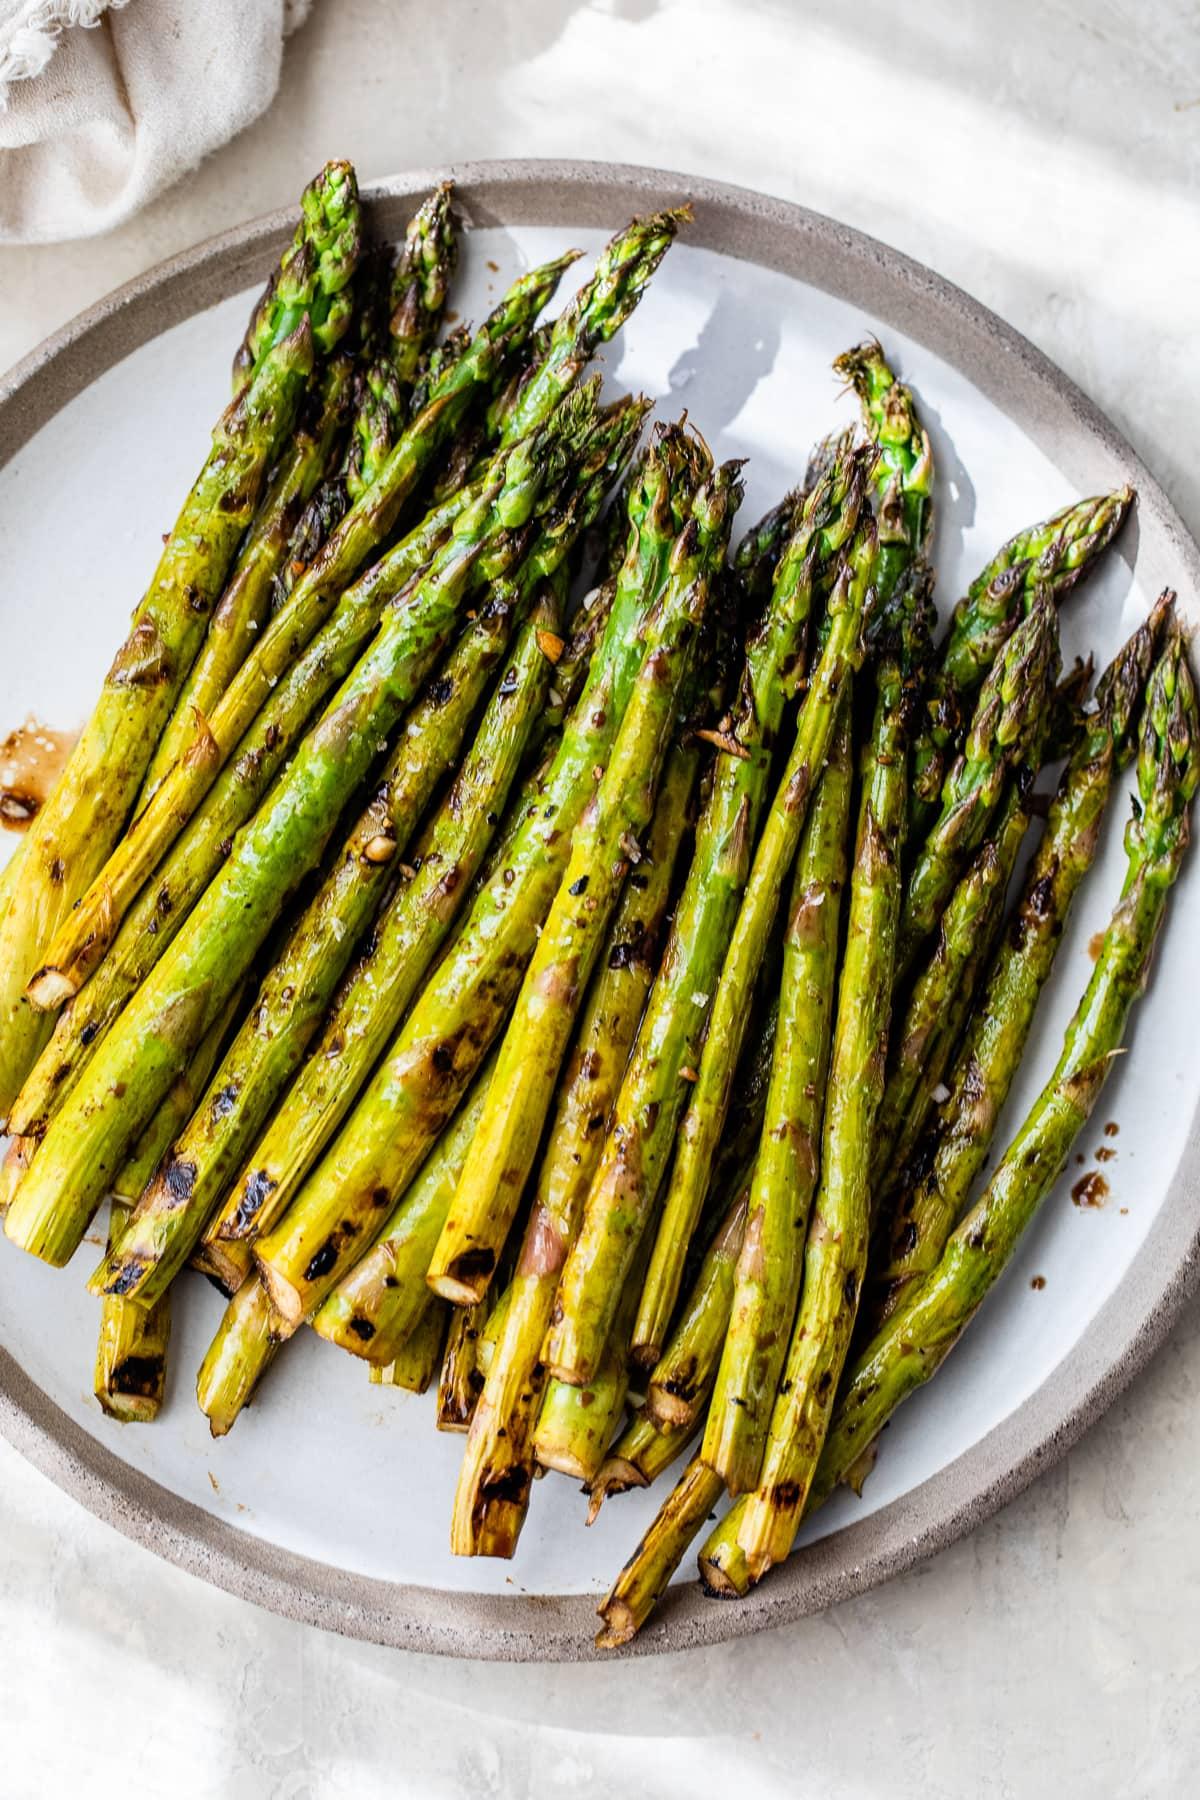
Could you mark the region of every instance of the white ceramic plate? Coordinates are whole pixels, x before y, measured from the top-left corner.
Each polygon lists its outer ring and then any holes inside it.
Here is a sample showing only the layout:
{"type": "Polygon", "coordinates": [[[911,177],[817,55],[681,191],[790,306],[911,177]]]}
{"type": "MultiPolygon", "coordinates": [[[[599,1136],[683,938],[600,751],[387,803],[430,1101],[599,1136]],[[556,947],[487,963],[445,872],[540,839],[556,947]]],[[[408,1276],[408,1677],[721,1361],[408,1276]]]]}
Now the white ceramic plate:
{"type": "MultiPolygon", "coordinates": [[[[1141,514],[1063,615],[1064,661],[1089,648],[1104,663],[1171,577],[1191,609],[1196,552],[1132,456],[1057,374],[971,303],[892,254],[797,210],[664,176],[525,167],[463,172],[462,204],[480,223],[468,233],[453,303],[463,318],[480,319],[512,276],[573,241],[592,254],[629,211],[691,190],[702,204],[697,230],[673,248],[632,322],[603,359],[612,386],[651,393],[665,416],[686,407],[719,456],[747,456],[746,524],[798,478],[813,438],[854,416],[829,367],[835,352],[874,332],[917,395],[938,459],[936,569],[945,607],[1010,532],[1084,492],[1131,477],[1143,490],[1141,514]]],[[[0,1421],[44,1465],[118,1523],[209,1576],[306,1617],[389,1640],[494,1655],[584,1655],[590,1599],[603,1591],[657,1507],[660,1491],[613,1500],[588,1532],[580,1492],[558,1477],[541,1482],[513,1565],[452,1559],[447,1520],[462,1440],[434,1432],[432,1402],[368,1386],[365,1368],[303,1333],[279,1360],[254,1405],[227,1439],[213,1444],[192,1396],[193,1375],[221,1312],[220,1298],[198,1279],[182,1283],[171,1350],[169,1407],[154,1428],[121,1427],[103,1416],[89,1393],[97,1309],[82,1287],[102,1240],[99,1221],[68,1272],[52,1272],[0,1242],[0,1421]]],[[[1119,1123],[1107,1205],[1085,1212],[1070,1202],[1074,1167],[1051,1196],[1005,1280],[941,1376],[896,1418],[862,1500],[840,1495],[809,1528],[792,1563],[739,1608],[680,1597],[644,1641],[662,1646],[715,1637],[797,1612],[886,1573],[996,1504],[1127,1374],[1134,1343],[1161,1330],[1181,1289],[1193,1232],[1177,1181],[1200,1097],[1191,967],[1200,898],[1200,866],[1185,870],[1153,978],[1123,1058],[1079,1147],[1091,1165],[1105,1120],[1119,1123]]],[[[231,351],[280,224],[271,220],[192,254],[193,287],[208,303],[193,312],[176,269],[153,275],[30,362],[0,407],[11,455],[0,472],[0,734],[32,713],[55,727],[82,721],[223,402],[231,351]]],[[[1105,921],[1121,879],[1125,792],[1114,800],[1096,868],[1076,906],[998,1142],[1004,1142],[1046,1075],[1089,969],[1088,940],[1105,921]]],[[[420,177],[384,184],[383,228],[394,230],[420,177]]]]}

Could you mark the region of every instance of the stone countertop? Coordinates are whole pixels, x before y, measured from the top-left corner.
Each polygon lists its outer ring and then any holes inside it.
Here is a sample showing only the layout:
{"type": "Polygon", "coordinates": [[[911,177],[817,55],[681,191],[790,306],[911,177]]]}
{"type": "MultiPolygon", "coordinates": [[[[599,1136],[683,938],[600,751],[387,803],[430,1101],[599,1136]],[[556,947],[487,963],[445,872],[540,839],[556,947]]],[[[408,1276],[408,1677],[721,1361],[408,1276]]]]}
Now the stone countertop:
{"type": "MultiPolygon", "coordinates": [[[[247,1800],[596,1794],[806,1796],[838,1791],[847,1800],[1185,1793],[1199,1747],[1200,1305],[1191,1306],[1162,1353],[1080,1446],[988,1525],[917,1570],[824,1616],[750,1640],[684,1656],[573,1668],[502,1667],[391,1653],[276,1619],[172,1569],[91,1518],[0,1443],[0,1613],[4,1631],[3,1791],[14,1798],[61,1793],[85,1779],[92,1793],[247,1800]]],[[[1200,366],[1193,349],[1200,281],[1200,24],[1173,0],[929,0],[918,10],[867,0],[839,9],[793,0],[451,0],[425,13],[384,0],[320,0],[286,53],[282,91],[268,116],[129,225],[103,239],[0,256],[0,367],[111,287],[200,238],[293,198],[299,181],[330,154],[351,156],[363,178],[446,159],[565,155],[645,162],[730,180],[800,200],[894,244],[976,294],[1044,349],[1110,413],[1200,530],[1200,366]]]]}

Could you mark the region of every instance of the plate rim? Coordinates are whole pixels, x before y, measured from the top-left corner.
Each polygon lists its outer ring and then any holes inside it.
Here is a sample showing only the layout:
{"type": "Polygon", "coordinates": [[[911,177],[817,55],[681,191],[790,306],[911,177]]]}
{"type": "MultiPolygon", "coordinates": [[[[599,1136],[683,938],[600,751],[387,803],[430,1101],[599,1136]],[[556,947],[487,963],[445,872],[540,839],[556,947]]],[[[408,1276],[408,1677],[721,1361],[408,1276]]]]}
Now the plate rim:
{"type": "MultiPolygon", "coordinates": [[[[785,272],[854,301],[936,351],[1000,404],[1035,441],[1092,442],[1139,491],[1139,519],[1152,522],[1178,572],[1177,586],[1200,590],[1200,550],[1161,486],[1115,426],[1048,357],[981,303],[913,258],[809,208],[731,184],[637,165],[550,159],[456,162],[402,173],[363,186],[363,196],[385,220],[440,179],[451,178],[469,224],[615,225],[631,211],[691,199],[697,212],[686,242],[785,272]]],[[[1200,1170],[1191,1175],[1200,1128],[1193,1116],[1183,1154],[1157,1218],[1119,1285],[1048,1378],[995,1429],[909,1493],[807,1547],[740,1603],[704,1599],[695,1583],[673,1589],[625,1656],[715,1644],[794,1620],[867,1590],[943,1548],[989,1517],[1069,1448],[1151,1358],[1200,1280],[1200,1170]]],[[[594,1595],[491,1595],[405,1584],[357,1574],[277,1547],[183,1499],[124,1461],[68,1416],[0,1346],[0,1434],[50,1479],[102,1520],[192,1574],[295,1620],[394,1647],[490,1660],[584,1661],[596,1656],[594,1595]]],[[[295,210],[284,208],[248,221],[152,267],[68,321],[0,378],[0,467],[73,396],[146,340],[260,277],[263,263],[290,235],[295,210]]]]}

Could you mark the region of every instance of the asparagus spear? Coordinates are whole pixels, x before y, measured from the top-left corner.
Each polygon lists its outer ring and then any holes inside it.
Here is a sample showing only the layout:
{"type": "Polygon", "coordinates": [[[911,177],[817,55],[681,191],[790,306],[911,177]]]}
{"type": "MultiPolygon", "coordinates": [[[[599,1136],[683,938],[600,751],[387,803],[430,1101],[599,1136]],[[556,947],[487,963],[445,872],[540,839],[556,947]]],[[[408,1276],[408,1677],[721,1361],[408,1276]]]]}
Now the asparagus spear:
{"type": "MultiPolygon", "coordinates": [[[[537,1467],[562,1473],[589,1486],[602,1465],[624,1406],[628,1385],[628,1361],[610,1343],[594,1381],[580,1388],[550,1378],[542,1394],[530,1445],[537,1467]]],[[[625,1340],[627,1345],[631,1318],[626,1321],[625,1340]]],[[[501,1553],[495,1545],[489,1545],[488,1554],[501,1553]]]]}
{"type": "Polygon", "coordinates": [[[959,1028],[990,955],[1002,918],[1008,884],[1029,823],[1033,770],[1022,769],[1011,779],[992,836],[983,844],[956,887],[939,924],[935,948],[913,984],[903,1015],[894,1017],[887,1080],[875,1127],[871,1164],[871,1187],[875,1212],[885,1203],[924,1125],[957,1042],[959,1028]]]}
{"type": "Polygon", "coordinates": [[[555,322],[546,352],[506,420],[504,442],[512,442],[528,433],[576,381],[598,345],[609,341],[634,308],[682,224],[691,220],[691,208],[687,205],[634,219],[611,239],[600,255],[591,281],[582,288],[555,322]]]}
{"type": "Polygon", "coordinates": [[[604,1460],[589,1486],[588,1524],[593,1524],[604,1501],[610,1496],[651,1485],[676,1459],[695,1433],[695,1424],[661,1430],[652,1422],[643,1408],[635,1414],[604,1460]]]}
{"type": "Polygon", "coordinates": [[[486,1300],[474,1306],[451,1309],[438,1386],[437,1426],[439,1430],[464,1432],[468,1431],[484,1378],[476,1353],[478,1340],[486,1319],[488,1309],[486,1300]]]}
{"type": "Polygon", "coordinates": [[[341,339],[350,320],[352,306],[351,285],[361,254],[361,216],[355,171],[347,162],[329,162],[301,196],[301,215],[292,241],[257,304],[234,365],[233,398],[247,391],[278,344],[306,321],[316,350],[328,354],[341,339]]]}
{"type": "Polygon", "coordinates": [[[848,694],[842,699],[839,718],[797,857],[785,941],[780,1009],[766,1112],[750,1185],[748,1214],[737,1264],[729,1319],[706,1428],[703,1455],[733,1493],[744,1491],[757,1477],[771,1407],[798,1298],[809,1213],[818,1178],[820,1134],[829,1064],[832,1005],[838,960],[841,898],[848,871],[852,776],[851,726],[848,694]]]}
{"type": "Polygon", "coordinates": [[[363,334],[356,410],[343,475],[348,501],[357,502],[376,478],[401,433],[411,405],[422,364],[436,334],[445,305],[450,277],[457,257],[457,232],[451,209],[452,184],[443,183],[427,198],[409,224],[401,254],[387,284],[382,266],[377,272],[377,303],[378,327],[363,334]]]}
{"type": "Polygon", "coordinates": [[[353,387],[351,358],[340,354],[330,359],[319,389],[307,397],[295,435],[282,454],[270,486],[239,553],[234,571],[213,613],[208,630],[150,762],[142,788],[142,803],[205,728],[204,724],[268,620],[277,572],[289,550],[296,521],[325,475],[345,430],[353,387]]]}
{"type": "Polygon", "coordinates": [[[244,989],[238,987],[222,1013],[201,1042],[195,1054],[170,1090],[113,1181],[112,1194],[133,1208],[155,1175],[161,1161],[191,1117],[242,1006],[244,989]]]}
{"type": "MultiPolygon", "coordinates": [[[[896,1310],[857,1360],[841,1398],[813,1485],[812,1502],[818,1505],[846,1476],[860,1454],[905,1399],[936,1372],[1011,1259],[1023,1233],[1062,1172],[1076,1137],[1090,1116],[1121,1046],[1130,1010],[1146,984],[1155,943],[1189,838],[1189,809],[1198,781],[1196,697],[1178,626],[1172,619],[1161,656],[1151,678],[1138,759],[1139,798],[1126,833],[1127,875],[1087,987],[1069,1027],[1056,1068],[976,1202],[957,1226],[936,1265],[923,1281],[912,1283],[896,1310]]],[[[792,1511],[771,1488],[764,1488],[760,1505],[771,1514],[765,1539],[773,1562],[787,1552],[795,1529],[792,1511]]]]}
{"type": "Polygon", "coordinates": [[[764,612],[770,602],[776,571],[781,555],[795,534],[807,496],[804,492],[792,491],[787,494],[743,535],[731,560],[749,604],[757,613],[764,612]]]}
{"type": "Polygon", "coordinates": [[[599,1648],[616,1648],[630,1642],[663,1595],[687,1548],[721,1497],[721,1480],[698,1456],[693,1458],[597,1611],[604,1624],[595,1641],[599,1648]]]}
{"type": "Polygon", "coordinates": [[[424,1275],[480,1117],[494,1065],[494,1055],[484,1066],[463,1103],[390,1216],[377,1242],[325,1299],[311,1321],[319,1336],[361,1358],[385,1363],[391,1361],[430,1299],[424,1275]]]}
{"type": "Polygon", "coordinates": [[[417,380],[421,361],[434,339],[444,314],[448,290],[458,253],[458,230],[452,208],[453,184],[449,181],[441,183],[420,207],[408,225],[391,284],[388,355],[392,366],[403,387],[411,388],[417,380]]]}
{"type": "MultiPolygon", "coordinates": [[[[169,1294],[149,1310],[123,1301],[105,1301],[102,1307],[93,1379],[94,1394],[105,1413],[123,1423],[153,1422],[161,1409],[165,1393],[166,1361],[171,1329],[171,1302],[169,1294]]],[[[130,1206],[115,1197],[111,1200],[108,1233],[109,1248],[118,1242],[130,1214],[130,1206]]]]}
{"type": "MultiPolygon", "coordinates": [[[[507,348],[527,334],[571,258],[565,258],[521,278],[475,336],[470,349],[435,386],[428,404],[403,435],[374,481],[344,519],[294,589],[284,609],[245,662],[211,718],[202,748],[172,769],[74,913],[61,928],[31,989],[36,1004],[53,1006],[69,997],[99,960],[132,901],[199,804],[280,683],[321,628],[320,656],[307,660],[301,691],[310,701],[301,729],[315,704],[347,668],[378,622],[380,611],[414,573],[413,544],[407,541],[344,594],[347,586],[392,526],[436,452],[443,446],[479,385],[490,379],[507,348]],[[336,645],[340,660],[327,654],[336,645]]],[[[473,492],[444,507],[437,529],[470,508],[473,492]]],[[[414,545],[424,550],[428,534],[417,531],[414,545]]],[[[276,768],[282,756],[281,743],[275,743],[276,768]]]]}
{"type": "Polygon", "coordinates": [[[695,744],[682,744],[667,759],[644,861],[630,875],[610,931],[607,952],[593,979],[564,1076],[537,1177],[537,1187],[511,1283],[507,1315],[471,1423],[457,1485],[451,1523],[451,1548],[457,1554],[512,1555],[526,1513],[534,1463],[529,1442],[546,1380],[540,1354],[562,1263],[574,1236],[610,1114],[653,976],[681,843],[685,835],[698,758],[695,744]]]}
{"type": "Polygon", "coordinates": [[[432,1381],[442,1355],[450,1308],[434,1296],[430,1296],[418,1321],[390,1364],[371,1363],[368,1376],[372,1382],[396,1387],[418,1394],[426,1392],[432,1381]]]}
{"type": "Polygon", "coordinates": [[[648,1386],[644,1406],[645,1419],[660,1433],[669,1434],[696,1428],[712,1392],[733,1304],[737,1265],[745,1234],[752,1170],[747,1170],[745,1179],[736,1184],[734,1198],[711,1243],[648,1386]]]}
{"type": "Polygon", "coordinates": [[[1093,671],[1090,659],[1080,660],[1055,690],[1049,717],[1035,733],[1027,762],[1011,777],[991,835],[966,870],[946,907],[930,959],[913,983],[903,1022],[893,1022],[894,1050],[876,1128],[872,1168],[873,1209],[877,1226],[886,1226],[895,1193],[934,1103],[933,1097],[958,1046],[1002,929],[1007,891],[1035,803],[1033,789],[1040,761],[1066,757],[1076,740],[1093,671]]]}
{"type": "Polygon", "coordinates": [[[962,753],[947,778],[939,817],[917,856],[906,887],[896,958],[896,979],[906,976],[938,920],[964,864],[983,839],[1012,770],[1027,760],[1031,741],[1044,730],[1050,692],[1058,672],[1057,616],[1049,595],[1040,595],[1006,642],[984,684],[962,753]]]}
{"type": "Polygon", "coordinates": [[[286,439],[312,367],[314,333],[319,329],[333,342],[346,321],[334,282],[346,282],[357,250],[358,215],[351,170],[333,164],[308,191],[302,231],[278,282],[269,320],[270,336],[250,384],[217,424],[207,462],[184,504],[96,705],[53,794],[39,813],[0,880],[0,1119],[4,1116],[46,1037],[46,1029],[23,994],[44,950],[103,865],[121,829],[201,641],[242,535],[256,508],[270,466],[286,439]],[[327,262],[311,240],[314,217],[331,226],[327,262]]]}
{"type": "Polygon", "coordinates": [[[921,842],[936,817],[943,785],[966,725],[974,699],[1004,643],[1039,589],[1045,589],[1058,603],[1093,568],[1128,516],[1135,498],[1133,488],[1124,488],[1070,505],[1043,522],[1020,531],[1003,545],[957,604],[922,706],[921,723],[914,744],[909,836],[915,846],[921,842]]]}
{"type": "MultiPolygon", "coordinates": [[[[333,1084],[346,1093],[346,1105],[452,926],[471,877],[490,838],[493,822],[517,769],[532,720],[543,702],[550,670],[538,640],[557,625],[557,603],[548,590],[519,631],[511,662],[499,681],[468,757],[417,850],[418,873],[402,885],[377,926],[367,953],[344,990],[371,1011],[373,1038],[360,1031],[351,1006],[336,1006],[308,1067],[318,1075],[325,1073],[335,1044],[344,1045],[333,1084]]],[[[175,1153],[142,1203],[117,1255],[108,1257],[91,1280],[92,1292],[125,1294],[146,1304],[172,1280],[206,1226],[221,1187],[211,1183],[197,1193],[198,1164],[175,1153]]],[[[274,1200],[256,1167],[250,1189],[260,1220],[274,1200]]],[[[274,1123],[293,1117],[286,1102],[274,1123]]],[[[289,971],[275,1003],[282,1010],[289,971]]],[[[250,1221],[237,1216],[241,1236],[250,1221]]],[[[308,956],[320,968],[313,943],[308,956]]],[[[238,1193],[245,1196],[247,1183],[239,1179],[238,1193]]],[[[208,1121],[200,1120],[202,1142],[208,1121]]],[[[329,989],[323,971],[317,978],[329,989]]]]}
{"type": "Polygon", "coordinates": [[[37,1146],[37,1140],[31,1137],[13,1136],[9,1141],[3,1162],[0,1166],[0,1218],[4,1215],[27,1169],[37,1146]]]}
{"type": "Polygon", "coordinates": [[[404,607],[395,609],[246,831],[165,956],[128,1005],[56,1115],[4,1224],[13,1242],[55,1263],[70,1259],[114,1170],[263,942],[290,888],[316,863],[336,822],[337,812],[367,774],[378,742],[391,732],[428,666],[427,645],[442,638],[486,551],[496,575],[521,551],[555,431],[552,425],[508,454],[499,473],[465,514],[404,607]]]}
{"type": "MultiPolygon", "coordinates": [[[[747,1492],[759,1479],[786,1494],[783,1482],[791,1478],[802,1495],[811,1482],[852,1332],[866,1268],[870,1218],[869,1146],[883,1088],[895,942],[900,909],[900,858],[907,815],[907,738],[928,655],[932,610],[923,573],[918,569],[900,585],[882,625],[873,726],[864,761],[858,830],[821,1148],[821,1176],[805,1246],[803,1286],[782,1380],[758,1470],[743,1459],[730,1474],[717,1466],[735,1492],[747,1492]]],[[[761,1546],[751,1530],[752,1501],[738,1536],[753,1574],[761,1546]]],[[[716,1463],[723,1444],[711,1412],[701,1453],[707,1463],[716,1463]]]]}
{"type": "Polygon", "coordinates": [[[866,1317],[876,1325],[893,1313],[908,1281],[928,1275],[938,1260],[988,1154],[994,1130],[1027,1042],[1037,1002],[1051,969],[1074,896],[1092,864],[1115,774],[1134,752],[1133,728],[1156,644],[1162,634],[1173,596],[1168,592],[1115,657],[1098,684],[1094,711],[1086,715],[1048,816],[1045,831],[1026,873],[1014,920],[989,971],[985,991],[948,1080],[949,1093],[907,1161],[904,1183],[892,1215],[889,1249],[873,1282],[866,1317]]]}
{"type": "Polygon", "coordinates": [[[868,341],[836,358],[834,368],[850,382],[859,398],[867,431],[880,452],[877,467],[879,553],[875,577],[879,604],[884,605],[916,557],[925,556],[932,528],[933,457],[928,435],[918,420],[910,390],[895,378],[877,341],[868,341]]]}
{"type": "Polygon", "coordinates": [[[605,638],[540,790],[530,798],[502,865],[478,894],[459,936],[412,1009],[367,1090],[269,1242],[260,1245],[279,1316],[293,1326],[312,1311],[368,1246],[386,1207],[407,1184],[450,1115],[507,1014],[566,865],[573,831],[607,757],[642,658],[637,620],[663,579],[667,556],[679,528],[675,505],[690,501],[700,450],[677,429],[667,428],[643,472],[636,506],[639,516],[605,638]]]}
{"type": "MultiPolygon", "coordinates": [[[[664,1181],[687,1093],[688,1075],[698,1064],[712,996],[734,928],[770,780],[771,755],[787,698],[803,671],[801,650],[816,583],[855,527],[863,504],[867,471],[862,457],[843,460],[810,496],[776,573],[771,603],[750,642],[727,738],[749,755],[722,754],[698,829],[695,854],[602,1156],[588,1196],[579,1235],[564,1268],[545,1356],[561,1379],[584,1381],[594,1374],[620,1293],[664,1181]]],[[[645,1319],[638,1316],[633,1344],[646,1342],[645,1319]]],[[[674,1302],[664,1308],[663,1335],[674,1302]]],[[[824,742],[813,742],[823,761],[824,742]]]]}
{"type": "Polygon", "coordinates": [[[197,1378],[197,1397],[200,1408],[208,1419],[213,1438],[226,1435],[278,1350],[279,1342],[272,1336],[270,1303],[265,1288],[256,1275],[245,1280],[230,1300],[217,1331],[202,1362],[197,1378]]]}
{"type": "Polygon", "coordinates": [[[713,1000],[699,1073],[680,1132],[676,1158],[654,1245],[633,1339],[650,1362],[665,1340],[679,1292],[687,1251],[698,1221],[716,1147],[725,1123],[733,1074],[745,1034],[756,979],[776,917],[780,895],[798,847],[811,793],[831,742],[840,693],[862,654],[862,625],[872,581],[877,546],[873,522],[864,517],[844,551],[828,606],[826,638],[798,719],[794,743],[763,828],[713,1000]]]}
{"type": "Polygon", "coordinates": [[[698,1562],[701,1584],[708,1597],[727,1599],[744,1597],[754,1584],[744,1551],[739,1540],[741,1525],[747,1514],[751,1496],[746,1495],[737,1500],[714,1526],[704,1543],[699,1554],[698,1562]]]}
{"type": "MultiPolygon", "coordinates": [[[[372,954],[343,985],[313,1053],[246,1162],[226,1209],[226,1237],[264,1235],[282,1216],[319,1155],[351,1107],[365,1079],[402,1018],[430,960],[462,910],[544,706],[551,668],[541,646],[559,641],[547,599],[525,635],[523,654],[514,665],[514,692],[502,684],[493,701],[487,724],[419,851],[420,872],[389,913],[372,954]]],[[[642,417],[638,406],[617,413],[614,433],[574,491],[571,501],[547,528],[527,560],[513,592],[513,603],[522,614],[530,606],[545,569],[551,569],[596,508],[615,464],[623,460],[642,417]]]]}
{"type": "Polygon", "coordinates": [[[577,1010],[630,864],[641,859],[637,841],[652,817],[662,762],[728,541],[731,519],[741,495],[737,464],[721,466],[696,494],[690,518],[673,549],[664,591],[643,626],[644,659],[602,777],[574,832],[570,857],[528,969],[502,1049],[496,1079],[427,1277],[434,1290],[459,1303],[480,1298],[490,1281],[532,1164],[577,1010]]]}

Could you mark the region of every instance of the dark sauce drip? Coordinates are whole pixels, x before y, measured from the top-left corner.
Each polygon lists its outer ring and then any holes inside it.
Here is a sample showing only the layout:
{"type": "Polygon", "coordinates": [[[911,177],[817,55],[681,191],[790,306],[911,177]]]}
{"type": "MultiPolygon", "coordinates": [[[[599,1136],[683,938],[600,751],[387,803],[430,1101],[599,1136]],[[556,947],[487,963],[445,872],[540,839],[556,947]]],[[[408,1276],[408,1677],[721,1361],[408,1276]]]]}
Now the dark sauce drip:
{"type": "Polygon", "coordinates": [[[1098,1209],[1103,1207],[1110,1191],[1108,1180],[1098,1171],[1093,1170],[1080,1178],[1072,1189],[1072,1198],[1076,1206],[1087,1209],[1098,1209]]]}
{"type": "Polygon", "coordinates": [[[60,776],[75,741],[75,734],[54,731],[31,718],[0,742],[0,826],[18,832],[26,829],[40,810],[60,776]]]}

